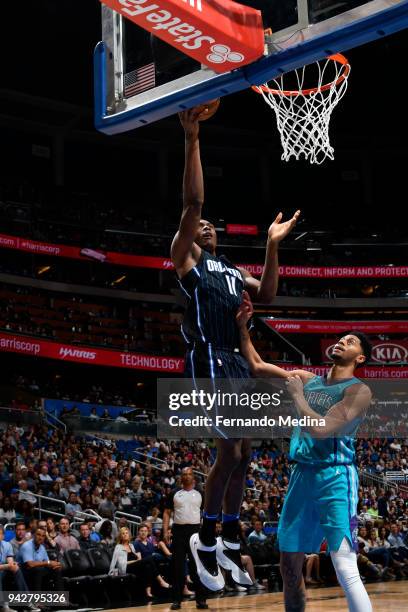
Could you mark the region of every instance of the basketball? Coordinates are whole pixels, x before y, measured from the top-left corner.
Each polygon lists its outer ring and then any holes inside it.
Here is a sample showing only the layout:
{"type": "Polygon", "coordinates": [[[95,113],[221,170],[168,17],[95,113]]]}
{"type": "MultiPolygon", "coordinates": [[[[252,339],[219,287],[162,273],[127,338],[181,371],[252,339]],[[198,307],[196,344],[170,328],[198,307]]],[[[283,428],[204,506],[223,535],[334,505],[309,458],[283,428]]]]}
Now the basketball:
{"type": "Polygon", "coordinates": [[[199,121],[204,121],[212,117],[216,112],[217,111],[220,104],[220,99],[218,98],[198,106],[198,108],[202,107],[202,110],[198,118],[199,121]]]}

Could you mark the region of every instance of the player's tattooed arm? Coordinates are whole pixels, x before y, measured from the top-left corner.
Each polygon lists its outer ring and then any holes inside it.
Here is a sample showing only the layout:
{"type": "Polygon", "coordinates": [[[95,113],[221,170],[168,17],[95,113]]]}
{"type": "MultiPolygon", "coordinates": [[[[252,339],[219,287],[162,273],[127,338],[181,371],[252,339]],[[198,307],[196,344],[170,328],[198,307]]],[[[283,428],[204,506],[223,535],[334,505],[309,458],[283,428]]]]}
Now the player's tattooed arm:
{"type": "MultiPolygon", "coordinates": [[[[345,390],[343,399],[339,402],[332,406],[324,416],[324,425],[316,425],[303,428],[314,436],[323,438],[336,433],[340,434],[348,430],[353,423],[361,419],[365,414],[370,404],[372,396],[370,389],[367,385],[362,383],[350,386],[345,390]]],[[[320,419],[323,417],[313,410],[309,405],[304,395],[303,388],[303,382],[299,376],[293,373],[287,380],[287,386],[288,390],[291,395],[297,410],[301,417],[305,416],[314,419],[320,419]]]]}
{"type": "Polygon", "coordinates": [[[236,319],[240,332],[241,351],[248,362],[252,373],[255,377],[272,378],[287,378],[296,374],[306,383],[309,379],[314,377],[313,373],[303,370],[288,371],[273,364],[265,362],[256,350],[252,342],[247,326],[248,322],[251,318],[254,312],[252,303],[248,292],[243,291],[243,301],[237,313],[236,319]]]}
{"type": "Polygon", "coordinates": [[[245,283],[245,287],[254,301],[267,304],[271,303],[275,297],[277,292],[279,276],[278,249],[280,242],[288,235],[295,225],[300,215],[300,210],[296,210],[292,218],[285,222],[282,222],[283,214],[280,212],[268,230],[268,235],[264,268],[262,276],[260,280],[253,278],[249,272],[240,269],[244,276],[245,283]]]}
{"type": "Polygon", "coordinates": [[[198,117],[202,109],[193,108],[179,113],[180,120],[185,132],[185,163],[183,179],[183,208],[178,231],[173,240],[171,248],[171,258],[178,272],[185,273],[184,267],[193,267],[200,257],[201,251],[199,246],[194,242],[199,226],[204,198],[204,185],[199,142],[199,126],[198,117]]]}

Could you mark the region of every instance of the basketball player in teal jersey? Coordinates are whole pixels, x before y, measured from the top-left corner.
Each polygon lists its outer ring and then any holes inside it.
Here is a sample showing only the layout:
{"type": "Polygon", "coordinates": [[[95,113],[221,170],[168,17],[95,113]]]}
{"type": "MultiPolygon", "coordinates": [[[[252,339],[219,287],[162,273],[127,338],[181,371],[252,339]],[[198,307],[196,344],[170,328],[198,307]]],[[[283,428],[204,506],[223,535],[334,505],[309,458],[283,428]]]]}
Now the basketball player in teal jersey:
{"type": "MultiPolygon", "coordinates": [[[[270,304],[275,296],[278,282],[278,245],[294,226],[299,215],[298,210],[290,221],[282,223],[281,212],[269,228],[264,269],[261,280],[255,279],[244,269],[238,268],[225,258],[216,254],[217,240],[214,225],[201,217],[204,200],[203,174],[200,157],[198,116],[203,109],[194,108],[179,114],[185,133],[185,164],[183,184],[183,209],[179,227],[171,247],[171,256],[180,286],[187,299],[187,304],[181,330],[187,345],[185,376],[192,379],[247,378],[251,376],[248,365],[239,349],[239,332],[235,318],[242,299],[243,289],[248,290],[255,301],[270,304]]],[[[252,581],[242,566],[239,539],[239,516],[244,490],[247,467],[251,457],[251,440],[229,439],[225,436],[216,440],[217,456],[206,481],[203,520],[200,532],[191,537],[190,544],[200,580],[209,590],[223,589],[224,581],[219,565],[230,571],[233,579],[240,584],[252,585],[252,581]],[[216,539],[216,523],[222,509],[222,538],[216,539]]]]}
{"type": "Polygon", "coordinates": [[[249,364],[254,377],[284,378],[299,415],[318,419],[325,418],[325,425],[320,427],[295,428],[290,445],[290,457],[295,462],[278,527],[278,538],[281,555],[281,571],[284,584],[285,611],[290,612],[302,612],[305,608],[305,588],[302,573],[304,553],[319,552],[322,540],[326,538],[334,567],[340,584],[345,592],[350,612],[372,612],[371,604],[359,574],[356,555],[358,478],[355,462],[354,437],[371,401],[371,393],[368,387],[354,376],[355,369],[370,360],[371,346],[365,335],[360,332],[352,332],[344,335],[334,347],[331,356],[333,364],[327,375],[319,376],[304,370],[287,371],[272,364],[264,362],[253,346],[246,325],[253,312],[251,301],[247,292],[237,315],[241,339],[241,349],[249,364]]]}

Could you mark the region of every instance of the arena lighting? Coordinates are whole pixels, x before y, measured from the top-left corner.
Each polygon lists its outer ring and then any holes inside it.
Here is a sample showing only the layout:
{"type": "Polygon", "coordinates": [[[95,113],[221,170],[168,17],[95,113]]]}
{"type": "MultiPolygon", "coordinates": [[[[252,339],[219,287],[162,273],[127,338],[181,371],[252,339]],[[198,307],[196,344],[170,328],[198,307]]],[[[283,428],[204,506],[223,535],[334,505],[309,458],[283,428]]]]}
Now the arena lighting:
{"type": "Polygon", "coordinates": [[[111,283],[112,286],[118,284],[122,282],[126,279],[126,275],[123,275],[119,277],[111,283]]]}
{"type": "Polygon", "coordinates": [[[295,238],[294,237],[294,241],[296,241],[306,236],[309,232],[305,231],[295,238]]]}

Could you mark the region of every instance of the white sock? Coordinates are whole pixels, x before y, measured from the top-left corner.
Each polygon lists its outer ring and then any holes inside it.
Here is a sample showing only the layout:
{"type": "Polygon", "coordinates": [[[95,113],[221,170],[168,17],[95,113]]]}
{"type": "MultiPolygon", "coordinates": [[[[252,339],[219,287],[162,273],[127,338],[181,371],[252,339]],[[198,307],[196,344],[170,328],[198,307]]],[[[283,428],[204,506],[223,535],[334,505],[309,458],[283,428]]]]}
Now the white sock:
{"type": "Polygon", "coordinates": [[[361,580],[357,565],[357,555],[352,549],[347,538],[344,538],[338,551],[330,553],[331,557],[336,573],[339,582],[345,593],[348,604],[349,612],[372,612],[372,608],[371,603],[365,588],[361,580]]]}

